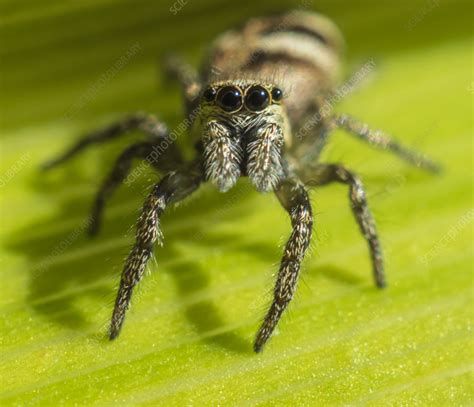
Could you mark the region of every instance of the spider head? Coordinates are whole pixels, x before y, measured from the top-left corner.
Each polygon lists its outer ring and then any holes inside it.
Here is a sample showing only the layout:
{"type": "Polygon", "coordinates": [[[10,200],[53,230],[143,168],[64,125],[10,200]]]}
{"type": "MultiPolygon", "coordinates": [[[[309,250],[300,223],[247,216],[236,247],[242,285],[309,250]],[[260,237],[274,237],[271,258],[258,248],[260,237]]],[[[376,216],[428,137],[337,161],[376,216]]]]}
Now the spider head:
{"type": "Polygon", "coordinates": [[[288,132],[288,121],[282,101],[284,92],[278,87],[271,84],[247,80],[212,82],[203,92],[200,105],[202,132],[202,141],[204,152],[204,166],[207,179],[213,183],[222,191],[226,191],[232,187],[241,175],[247,175],[259,191],[267,191],[272,190],[283,176],[284,169],[282,157],[282,150],[285,136],[288,132]]]}

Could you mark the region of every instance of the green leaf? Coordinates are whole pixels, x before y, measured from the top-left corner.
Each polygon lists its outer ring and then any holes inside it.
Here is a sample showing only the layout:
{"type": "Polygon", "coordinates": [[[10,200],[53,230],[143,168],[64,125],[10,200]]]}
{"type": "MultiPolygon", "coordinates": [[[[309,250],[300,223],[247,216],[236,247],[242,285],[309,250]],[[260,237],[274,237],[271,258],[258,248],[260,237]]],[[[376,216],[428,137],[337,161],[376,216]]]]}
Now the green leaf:
{"type": "Polygon", "coordinates": [[[323,161],[341,161],[358,172],[364,181],[384,246],[389,287],[381,292],[373,286],[367,249],[351,215],[344,187],[330,187],[311,192],[316,217],[314,239],[296,296],[263,354],[252,354],[252,339],[269,302],[282,245],[290,231],[287,217],[272,194],[257,194],[244,179],[225,195],[208,186],[162,218],[166,245],[155,252],[156,261],[136,293],[121,337],[110,344],[105,335],[123,260],[133,240],[132,228],[145,193],[157,177],[146,169],[110,201],[102,234],[91,241],[84,236],[85,222],[96,187],[121,149],[139,135],[93,149],[53,173],[39,173],[38,164],[62,150],[84,131],[107,123],[127,112],[139,110],[157,112],[175,129],[182,119],[179,90],[157,74],[157,56],[176,51],[197,64],[207,44],[219,32],[249,16],[300,6],[297,1],[222,2],[215,0],[181,2],[119,1],[44,2],[1,0],[1,201],[0,302],[2,351],[0,368],[2,405],[63,405],[128,404],[168,405],[467,405],[473,403],[472,282],[472,168],[473,98],[471,3],[458,1],[366,2],[359,4],[322,0],[316,5],[340,25],[347,39],[349,71],[373,56],[378,69],[367,84],[337,108],[393,134],[442,163],[446,171],[440,176],[425,174],[384,153],[373,151],[340,132],[334,134],[323,161]],[[112,67],[137,43],[138,49],[118,71],[112,67]],[[175,16],[169,7],[184,4],[175,16]]]}

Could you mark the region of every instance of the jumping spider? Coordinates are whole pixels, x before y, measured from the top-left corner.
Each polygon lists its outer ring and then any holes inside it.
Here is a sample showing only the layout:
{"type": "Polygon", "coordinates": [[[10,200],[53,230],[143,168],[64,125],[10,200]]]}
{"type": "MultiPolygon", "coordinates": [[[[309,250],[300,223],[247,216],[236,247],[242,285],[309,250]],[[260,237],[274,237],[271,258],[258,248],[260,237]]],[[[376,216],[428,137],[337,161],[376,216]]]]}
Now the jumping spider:
{"type": "Polygon", "coordinates": [[[85,136],[61,156],[45,164],[45,168],[50,168],[66,161],[92,144],[110,140],[137,128],[147,135],[147,139],[130,146],[121,155],[100,189],[93,206],[91,234],[98,231],[105,203],[128,174],[134,159],[148,159],[163,177],[152,189],[145,202],[136,226],[136,242],[125,263],[110,326],[110,339],[116,338],[120,332],[131,298],[133,289],[141,279],[155,243],[161,242],[160,217],[168,205],[180,201],[196,190],[204,181],[211,181],[222,193],[232,188],[241,176],[247,176],[259,192],[273,191],[291,219],[292,231],[285,247],[274,291],[274,299],[255,338],[254,351],[260,352],[274,330],[296,289],[301,263],[310,243],[313,220],[308,188],[337,182],[348,186],[351,209],[369,247],[376,286],[385,287],[385,281],[382,252],[374,220],[369,209],[363,184],[353,172],[339,164],[322,164],[318,158],[333,128],[342,128],[375,147],[395,153],[412,164],[431,171],[438,171],[437,165],[415,152],[406,149],[381,131],[376,131],[346,115],[339,115],[327,109],[321,112],[335,94],[343,42],[340,33],[333,23],[319,14],[297,11],[283,15],[251,19],[240,28],[224,33],[214,42],[201,75],[175,58],[169,61],[168,70],[182,85],[188,118],[192,124],[188,141],[196,146],[195,159],[185,161],[166,125],[153,116],[142,114],[132,115],[104,129],[85,136]],[[152,154],[164,142],[167,148],[163,154],[152,154]]]}

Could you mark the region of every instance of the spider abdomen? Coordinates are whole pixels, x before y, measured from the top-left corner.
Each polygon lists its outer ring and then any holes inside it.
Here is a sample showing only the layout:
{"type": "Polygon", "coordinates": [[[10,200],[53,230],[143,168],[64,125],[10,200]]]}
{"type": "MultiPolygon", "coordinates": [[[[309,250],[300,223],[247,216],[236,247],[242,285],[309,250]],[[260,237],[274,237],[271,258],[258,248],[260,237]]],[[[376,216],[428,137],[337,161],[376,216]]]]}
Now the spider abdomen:
{"type": "Polygon", "coordinates": [[[238,29],[225,32],[217,38],[212,47],[202,75],[208,81],[243,78],[280,84],[285,90],[285,104],[292,127],[297,130],[308,111],[314,111],[314,102],[317,95],[326,93],[333,88],[339,77],[340,65],[340,56],[343,45],[342,37],[338,29],[330,20],[319,14],[301,11],[294,11],[283,15],[255,18],[251,19],[238,29]]]}

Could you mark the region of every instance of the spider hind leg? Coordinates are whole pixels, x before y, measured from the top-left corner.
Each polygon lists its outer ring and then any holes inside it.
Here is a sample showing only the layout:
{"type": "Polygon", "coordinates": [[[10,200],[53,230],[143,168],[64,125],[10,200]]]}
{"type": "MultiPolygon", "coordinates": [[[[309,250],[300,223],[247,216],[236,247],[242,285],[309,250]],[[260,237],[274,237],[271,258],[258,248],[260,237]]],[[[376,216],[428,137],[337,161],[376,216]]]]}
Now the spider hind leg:
{"type": "Polygon", "coordinates": [[[358,121],[348,115],[334,115],[332,122],[333,126],[341,128],[345,130],[359,139],[377,148],[391,152],[412,165],[427,171],[434,173],[438,173],[442,171],[442,167],[437,163],[428,158],[422,153],[410,149],[404,146],[386,133],[379,130],[370,129],[368,125],[358,121]]]}
{"type": "Polygon", "coordinates": [[[156,119],[154,116],[142,113],[137,113],[128,116],[106,127],[85,135],[68,149],[60,155],[42,164],[41,170],[49,170],[66,162],[80,153],[93,144],[97,144],[112,140],[130,131],[137,129],[142,131],[152,138],[164,139],[168,133],[168,129],[164,123],[156,119]]]}
{"type": "Polygon", "coordinates": [[[106,202],[110,199],[119,186],[126,180],[130,173],[133,160],[137,158],[144,160],[149,165],[154,167],[159,172],[180,168],[182,161],[175,146],[166,145],[167,149],[163,147],[160,142],[150,141],[146,141],[133,144],[123,151],[116,161],[111,171],[103,182],[97,194],[92,207],[91,216],[91,220],[88,232],[92,236],[96,235],[99,231],[106,202]]]}
{"type": "Polygon", "coordinates": [[[183,61],[180,57],[174,55],[170,55],[165,59],[164,64],[165,74],[170,78],[176,80],[180,85],[186,102],[186,106],[189,114],[197,106],[198,98],[202,90],[202,84],[198,73],[194,68],[183,61]]]}

